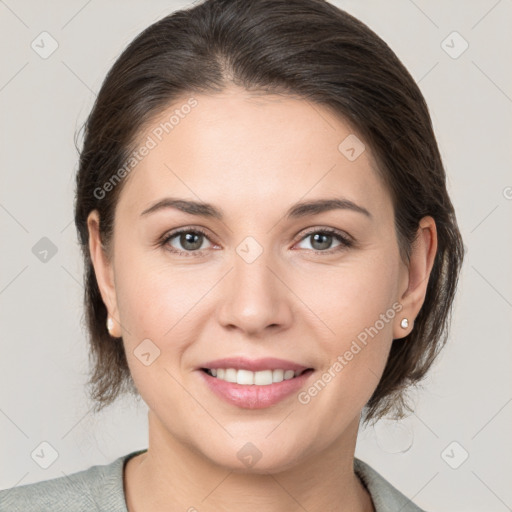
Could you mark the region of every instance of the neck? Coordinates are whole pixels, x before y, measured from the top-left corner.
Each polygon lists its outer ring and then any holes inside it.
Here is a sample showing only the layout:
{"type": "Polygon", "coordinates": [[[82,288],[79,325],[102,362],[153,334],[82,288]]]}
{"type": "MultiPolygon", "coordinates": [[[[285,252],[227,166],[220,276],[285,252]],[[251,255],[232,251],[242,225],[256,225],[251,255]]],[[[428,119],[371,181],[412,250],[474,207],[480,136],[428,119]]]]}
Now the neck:
{"type": "Polygon", "coordinates": [[[226,512],[243,508],[247,512],[267,511],[272,512],[307,511],[311,512],[328,511],[373,512],[374,508],[370,496],[353,470],[353,461],[358,425],[358,421],[333,444],[321,452],[302,458],[285,470],[256,472],[256,467],[244,471],[220,466],[196,451],[193,447],[181,442],[166,431],[164,435],[157,419],[149,412],[149,446],[147,451],[129,460],[125,468],[125,492],[129,512],[150,512],[154,510],[177,510],[209,512],[226,512]]]}

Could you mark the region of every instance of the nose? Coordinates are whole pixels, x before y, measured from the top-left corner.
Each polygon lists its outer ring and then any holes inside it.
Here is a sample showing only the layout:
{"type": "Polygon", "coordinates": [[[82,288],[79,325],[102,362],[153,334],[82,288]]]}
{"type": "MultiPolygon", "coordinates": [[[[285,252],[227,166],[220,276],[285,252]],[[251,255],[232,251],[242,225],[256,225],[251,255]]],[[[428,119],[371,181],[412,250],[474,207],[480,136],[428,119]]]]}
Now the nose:
{"type": "Polygon", "coordinates": [[[256,336],[265,336],[270,329],[274,333],[287,328],[291,325],[293,317],[292,304],[293,294],[285,284],[286,280],[278,265],[264,252],[256,259],[250,263],[235,253],[233,268],[223,281],[223,285],[220,294],[221,299],[217,312],[219,323],[224,327],[231,330],[237,329],[247,335],[256,336]]]}

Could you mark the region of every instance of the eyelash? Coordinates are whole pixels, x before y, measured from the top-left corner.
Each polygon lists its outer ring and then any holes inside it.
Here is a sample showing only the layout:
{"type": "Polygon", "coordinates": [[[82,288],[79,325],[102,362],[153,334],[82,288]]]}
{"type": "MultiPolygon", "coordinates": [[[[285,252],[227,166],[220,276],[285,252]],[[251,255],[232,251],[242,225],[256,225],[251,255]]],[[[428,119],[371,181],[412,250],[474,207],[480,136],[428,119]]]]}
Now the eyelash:
{"type": "MultiPolygon", "coordinates": [[[[315,254],[333,254],[349,248],[353,246],[354,242],[337,230],[330,228],[313,228],[302,235],[295,243],[299,242],[311,235],[319,233],[332,235],[341,244],[334,248],[322,251],[316,250],[309,250],[315,254]]],[[[184,251],[173,248],[166,247],[171,240],[182,233],[186,233],[201,234],[211,242],[211,241],[206,232],[199,228],[190,228],[184,227],[165,235],[158,244],[160,247],[164,247],[172,253],[187,257],[202,256],[203,251],[184,251]]]]}

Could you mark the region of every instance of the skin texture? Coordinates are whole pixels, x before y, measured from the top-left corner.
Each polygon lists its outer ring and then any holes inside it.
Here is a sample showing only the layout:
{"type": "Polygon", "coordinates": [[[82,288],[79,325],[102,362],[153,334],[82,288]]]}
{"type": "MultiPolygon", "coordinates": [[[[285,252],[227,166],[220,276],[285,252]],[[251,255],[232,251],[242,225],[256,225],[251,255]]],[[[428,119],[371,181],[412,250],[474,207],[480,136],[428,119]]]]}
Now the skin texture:
{"type": "MultiPolygon", "coordinates": [[[[113,336],[122,336],[132,377],[149,410],[149,450],[129,461],[125,471],[125,487],[129,511],[184,510],[194,507],[201,511],[260,511],[329,510],[372,511],[371,499],[352,469],[360,412],[375,389],[385,366],[392,339],[407,336],[423,303],[437,245],[435,222],[431,217],[422,218],[408,267],[399,257],[391,198],[372,167],[373,161],[368,147],[355,161],[349,161],[337,147],[354,130],[326,108],[291,96],[255,95],[233,86],[218,95],[194,95],[198,103],[130,173],[116,210],[111,260],[105,253],[99,241],[97,211],[89,215],[90,250],[102,296],[114,323],[113,336]],[[294,393],[274,406],[257,410],[242,409],[221,400],[204,384],[197,368],[208,360],[232,356],[283,358],[314,368],[308,387],[348,350],[359,333],[376,322],[395,302],[404,308],[307,404],[301,404],[294,393]],[[289,220],[284,213],[297,201],[345,197],[370,211],[371,217],[344,208],[289,220]],[[142,217],[140,213],[161,199],[168,196],[208,202],[223,210],[224,220],[200,217],[169,208],[142,217]],[[206,232],[199,256],[174,254],[168,248],[186,251],[178,236],[160,247],[157,240],[179,227],[202,227],[206,232]],[[331,227],[354,239],[354,246],[346,248],[336,239],[316,242],[307,229],[331,227]],[[262,247],[263,253],[250,264],[237,254],[236,247],[249,235],[262,247]],[[149,339],[160,349],[160,356],[147,367],[133,353],[144,339],[149,339]],[[253,467],[244,466],[236,454],[248,441],[255,445],[263,456],[253,467]],[[402,317],[410,319],[407,330],[400,327],[402,317]]],[[[188,95],[157,117],[138,139],[143,143],[155,127],[188,99],[188,95]]]]}

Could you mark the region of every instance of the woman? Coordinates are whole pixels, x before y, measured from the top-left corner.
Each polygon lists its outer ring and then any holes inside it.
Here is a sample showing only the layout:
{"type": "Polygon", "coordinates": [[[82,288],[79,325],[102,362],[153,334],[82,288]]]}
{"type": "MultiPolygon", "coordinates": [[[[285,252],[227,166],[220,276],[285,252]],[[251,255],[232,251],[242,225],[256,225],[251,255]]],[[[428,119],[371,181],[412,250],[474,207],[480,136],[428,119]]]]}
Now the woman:
{"type": "Polygon", "coordinates": [[[107,75],[88,120],[77,179],[75,219],[86,267],[85,303],[94,368],[89,385],[98,411],[126,390],[141,396],[149,408],[149,447],[72,475],[0,492],[1,510],[198,510],[283,510],[418,511],[418,507],[354,454],[360,420],[374,422],[386,415],[402,416],[408,408],[403,391],[423,378],[446,340],[449,318],[463,256],[463,247],[427,107],[417,85],[389,47],[364,24],[323,0],[208,0],[190,9],[176,12],[147,28],[128,46],[107,75]]]}

